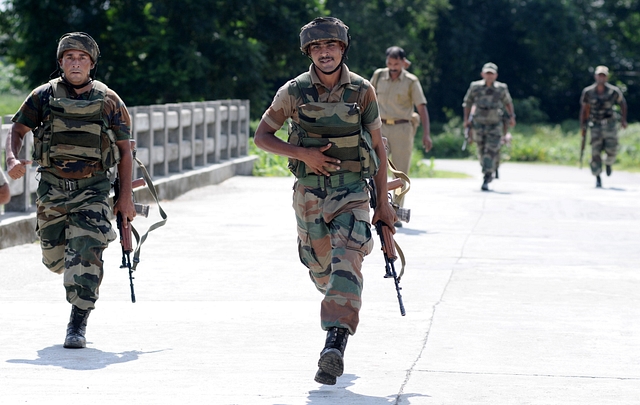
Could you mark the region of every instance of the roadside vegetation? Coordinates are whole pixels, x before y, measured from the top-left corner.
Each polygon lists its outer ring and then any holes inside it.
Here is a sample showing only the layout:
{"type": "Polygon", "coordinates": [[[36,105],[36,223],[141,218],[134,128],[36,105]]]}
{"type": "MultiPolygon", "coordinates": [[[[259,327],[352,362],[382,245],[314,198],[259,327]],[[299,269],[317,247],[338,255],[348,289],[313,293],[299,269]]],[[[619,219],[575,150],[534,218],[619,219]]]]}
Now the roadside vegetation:
{"type": "MultiPolygon", "coordinates": [[[[560,124],[519,124],[514,128],[509,129],[513,137],[511,144],[503,147],[501,153],[501,162],[534,162],[564,165],[579,165],[581,141],[579,123],[575,121],[566,121],[560,124]]],[[[465,152],[460,149],[464,139],[461,119],[453,118],[445,125],[433,125],[434,131],[433,139],[434,147],[430,153],[423,154],[425,158],[463,158],[475,159],[476,153],[476,148],[475,144],[470,145],[465,152]]],[[[614,168],[619,170],[640,171],[640,123],[629,124],[628,128],[619,130],[619,150],[614,168]]],[[[588,168],[590,157],[590,146],[587,141],[584,154],[583,165],[588,168]]],[[[421,139],[416,137],[416,150],[421,144],[421,139]]]]}
{"type": "MultiPolygon", "coordinates": [[[[510,145],[502,146],[501,162],[530,162],[579,166],[580,148],[581,143],[579,125],[577,121],[566,121],[561,124],[519,124],[511,130],[513,138],[510,145]]],[[[469,145],[465,151],[460,150],[464,139],[461,119],[454,118],[445,124],[434,123],[432,137],[434,146],[431,152],[425,154],[421,147],[421,128],[417,132],[411,166],[409,175],[414,178],[445,178],[468,177],[463,174],[437,170],[435,159],[476,159],[476,144],[469,145]]],[[[619,130],[619,151],[614,169],[619,170],[640,171],[640,123],[634,123],[624,130],[619,130]]],[[[287,170],[287,159],[263,151],[256,147],[251,137],[250,142],[250,154],[258,156],[258,160],[254,166],[254,176],[288,176],[292,174],[287,170]]],[[[590,146],[586,144],[583,161],[584,168],[588,167],[590,158],[590,146]]],[[[287,138],[286,129],[282,128],[275,134],[283,140],[287,138]]],[[[252,122],[252,134],[257,126],[257,122],[252,122]]]]}

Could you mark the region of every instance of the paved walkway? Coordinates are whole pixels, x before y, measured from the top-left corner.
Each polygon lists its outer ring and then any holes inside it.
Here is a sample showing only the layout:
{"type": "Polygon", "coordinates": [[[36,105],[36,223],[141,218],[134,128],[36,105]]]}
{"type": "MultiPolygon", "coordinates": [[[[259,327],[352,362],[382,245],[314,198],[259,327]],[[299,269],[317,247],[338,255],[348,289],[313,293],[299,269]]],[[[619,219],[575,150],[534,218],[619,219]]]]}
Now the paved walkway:
{"type": "Polygon", "coordinates": [[[596,189],[587,169],[504,163],[500,179],[491,184],[493,192],[483,193],[477,162],[437,161],[436,169],[471,172],[473,179],[415,179],[405,202],[412,210],[411,222],[399,231],[397,237],[410,261],[402,284],[407,316],[400,317],[392,280],[382,278],[384,262],[378,249],[365,260],[364,304],[358,333],[350,339],[346,354],[346,370],[336,386],[320,386],[312,380],[325,335],[319,328],[319,297],[298,260],[295,245],[295,223],[291,206],[291,178],[235,177],[220,184],[197,189],[163,205],[170,217],[167,225],[149,236],[135,280],[137,303],[130,303],[127,272],[119,267],[119,245],[113,244],[105,254],[105,276],[97,308],[89,318],[87,350],[69,350],[61,348],[69,312],[60,278],[39,265],[39,246],[32,244],[0,250],[0,404],[26,404],[310,404],[314,405],[451,404],[639,404],[640,392],[640,175],[616,172],[604,180],[605,189],[596,189]]]}

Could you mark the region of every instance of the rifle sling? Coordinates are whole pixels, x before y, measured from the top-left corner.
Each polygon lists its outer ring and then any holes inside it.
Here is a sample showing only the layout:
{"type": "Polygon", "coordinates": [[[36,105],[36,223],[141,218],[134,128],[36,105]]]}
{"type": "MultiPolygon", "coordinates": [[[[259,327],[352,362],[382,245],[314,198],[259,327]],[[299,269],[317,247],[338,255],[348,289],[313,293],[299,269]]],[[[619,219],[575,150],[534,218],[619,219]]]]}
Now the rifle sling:
{"type": "Polygon", "coordinates": [[[141,247],[150,232],[166,224],[167,216],[160,204],[156,189],[146,168],[142,162],[138,158],[134,156],[134,159],[140,168],[149,190],[158,206],[158,209],[162,219],[150,226],[146,233],[141,238],[135,227],[131,226],[133,234],[136,240],[136,247],[134,251],[132,271],[135,271],[138,263],[139,263],[139,259],[141,247]]]}

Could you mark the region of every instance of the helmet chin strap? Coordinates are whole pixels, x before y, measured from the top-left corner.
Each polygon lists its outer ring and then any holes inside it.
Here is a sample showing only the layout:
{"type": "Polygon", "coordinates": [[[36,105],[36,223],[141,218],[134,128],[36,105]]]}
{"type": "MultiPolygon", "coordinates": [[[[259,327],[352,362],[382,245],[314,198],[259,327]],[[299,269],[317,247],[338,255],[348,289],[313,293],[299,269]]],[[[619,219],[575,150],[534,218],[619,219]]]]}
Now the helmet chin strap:
{"type": "Polygon", "coordinates": [[[84,83],[79,85],[75,85],[69,82],[63,73],[60,77],[61,77],[65,83],[67,85],[75,90],[83,88],[93,82],[93,80],[90,76],[89,79],[84,83]]]}

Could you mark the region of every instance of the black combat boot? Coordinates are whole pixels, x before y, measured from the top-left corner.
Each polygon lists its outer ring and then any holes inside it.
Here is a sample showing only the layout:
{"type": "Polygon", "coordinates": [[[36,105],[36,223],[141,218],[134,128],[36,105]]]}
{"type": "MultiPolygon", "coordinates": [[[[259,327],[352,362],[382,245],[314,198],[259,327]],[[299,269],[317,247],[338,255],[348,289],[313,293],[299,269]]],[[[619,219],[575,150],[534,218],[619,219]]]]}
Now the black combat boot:
{"type": "Polygon", "coordinates": [[[600,175],[597,175],[596,178],[596,188],[600,188],[602,187],[602,183],[601,180],[600,175]]]}
{"type": "Polygon", "coordinates": [[[612,168],[611,165],[606,165],[606,172],[607,176],[610,176],[612,172],[612,168]]]}
{"type": "Polygon", "coordinates": [[[316,382],[327,385],[336,385],[336,377],[343,375],[344,365],[343,358],[349,334],[348,329],[333,327],[328,330],[326,340],[325,346],[321,353],[321,356],[318,362],[319,369],[315,377],[316,382]]]}
{"type": "Polygon", "coordinates": [[[64,348],[86,348],[86,341],[85,337],[87,320],[91,310],[83,310],[73,305],[69,322],[67,328],[67,335],[64,344],[64,348]]]}
{"type": "Polygon", "coordinates": [[[484,180],[481,189],[483,191],[489,191],[488,184],[492,181],[492,177],[491,173],[486,173],[484,176],[484,180]]]}

